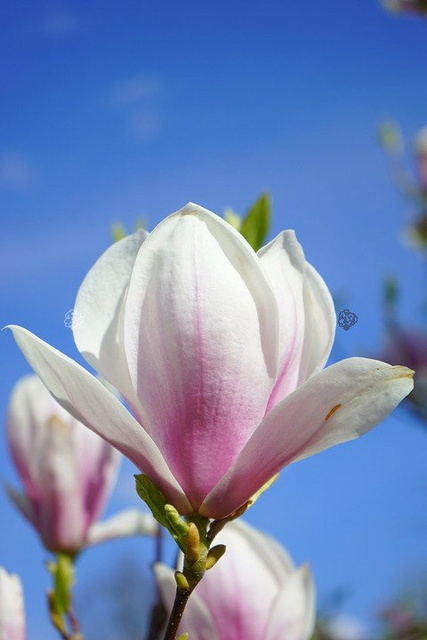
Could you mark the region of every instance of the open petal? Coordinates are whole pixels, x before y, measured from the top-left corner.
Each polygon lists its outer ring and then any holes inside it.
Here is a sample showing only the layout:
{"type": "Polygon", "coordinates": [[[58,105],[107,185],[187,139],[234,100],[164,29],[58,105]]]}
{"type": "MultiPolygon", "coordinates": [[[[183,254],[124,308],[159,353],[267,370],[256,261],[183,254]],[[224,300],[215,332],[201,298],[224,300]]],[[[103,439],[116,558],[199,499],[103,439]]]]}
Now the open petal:
{"type": "Polygon", "coordinates": [[[138,404],[130,378],[123,347],[122,322],[122,308],[136,256],[142,244],[149,234],[145,230],[141,229],[114,244],[107,249],[88,272],[79,289],[75,304],[74,312],[76,320],[73,330],[74,338],[78,349],[90,365],[121,392],[132,405],[138,404]]]}
{"type": "Polygon", "coordinates": [[[156,445],[140,425],[113,394],[103,384],[72,360],[22,327],[10,326],[16,341],[25,357],[54,397],[63,407],[77,419],[118,449],[126,456],[163,491],[172,504],[184,514],[192,509],[181,488],[173,476],[156,445]]]}
{"type": "Polygon", "coordinates": [[[221,519],[244,503],[265,483],[282,468],[297,459],[303,458],[335,445],[355,438],[370,430],[388,415],[413,388],[412,372],[405,367],[389,365],[378,361],[362,358],[351,358],[337,363],[317,374],[279,403],[265,418],[243,450],[230,470],[212,491],[201,506],[200,514],[221,519]]]}
{"type": "Polygon", "coordinates": [[[128,291],[124,321],[126,354],[133,383],[150,422],[153,436],[175,476],[196,507],[224,473],[264,416],[267,401],[276,378],[278,365],[278,315],[276,298],[256,254],[236,230],[215,215],[191,203],[165,220],[149,235],[137,257],[128,291]]]}
{"type": "Polygon", "coordinates": [[[157,533],[159,525],[150,514],[145,513],[138,509],[126,509],[106,520],[104,522],[96,523],[90,527],[87,541],[88,545],[93,545],[114,539],[138,535],[142,535],[153,536],[157,533]]]}
{"type": "Polygon", "coordinates": [[[280,369],[276,384],[270,398],[268,410],[277,404],[281,399],[294,390],[297,385],[299,374],[300,357],[304,335],[305,316],[304,311],[304,299],[303,294],[305,277],[306,263],[302,248],[296,238],[294,231],[290,230],[281,233],[272,241],[258,252],[261,262],[266,270],[275,292],[278,304],[280,328],[280,369]]]}
{"type": "Polygon", "coordinates": [[[265,640],[275,640],[282,638],[289,640],[309,640],[312,636],[314,630],[315,614],[315,587],[307,564],[292,573],[287,579],[276,600],[272,611],[265,640]]]}
{"type": "Polygon", "coordinates": [[[305,320],[303,345],[300,360],[298,383],[300,385],[313,375],[323,369],[329,356],[334,340],[336,325],[336,315],[333,301],[330,291],[319,274],[310,264],[306,262],[306,270],[304,286],[304,310],[305,320]]]}
{"type": "MultiPolygon", "coordinates": [[[[192,594],[184,612],[179,630],[179,633],[188,632],[190,640],[221,640],[211,615],[208,608],[198,596],[197,591],[200,583],[193,594],[192,594]]],[[[163,603],[169,613],[171,612],[174,601],[176,588],[176,584],[174,576],[174,571],[165,565],[161,564],[155,564],[154,569],[157,585],[159,589],[163,603]]]]}
{"type": "Polygon", "coordinates": [[[281,233],[271,242],[259,251],[258,255],[272,283],[278,302],[280,322],[280,372],[269,402],[268,411],[282,399],[315,373],[323,369],[332,347],[335,332],[336,318],[332,297],[324,281],[313,267],[306,262],[302,248],[296,238],[294,231],[290,230],[281,233]]]}

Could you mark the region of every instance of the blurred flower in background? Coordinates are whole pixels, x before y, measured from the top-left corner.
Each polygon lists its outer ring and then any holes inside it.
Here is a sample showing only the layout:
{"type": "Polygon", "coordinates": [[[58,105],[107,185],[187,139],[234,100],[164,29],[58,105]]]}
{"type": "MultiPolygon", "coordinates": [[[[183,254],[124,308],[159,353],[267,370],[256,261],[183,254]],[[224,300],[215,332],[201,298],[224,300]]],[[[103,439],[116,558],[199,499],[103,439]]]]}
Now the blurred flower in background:
{"type": "Polygon", "coordinates": [[[417,13],[423,15],[427,15],[427,0],[382,0],[383,6],[388,10],[394,12],[404,12],[417,13]]]}
{"type": "Polygon", "coordinates": [[[25,640],[26,634],[26,627],[24,605],[23,592],[20,578],[15,574],[8,574],[4,568],[0,567],[0,640],[25,640]]]}
{"type": "MultiPolygon", "coordinates": [[[[100,516],[116,479],[120,457],[119,453],[70,415],[55,401],[37,376],[29,375],[20,380],[12,391],[7,418],[7,431],[11,454],[24,487],[24,493],[8,488],[9,494],[16,506],[37,530],[46,548],[50,550],[75,553],[85,546],[90,535],[92,544],[96,539],[90,528],[100,516]]],[[[102,538],[108,537],[107,532],[100,530],[98,525],[98,535],[102,538]]]]}
{"type": "MultiPolygon", "coordinates": [[[[216,539],[227,546],[226,555],[210,570],[196,588],[185,610],[180,628],[181,632],[188,631],[190,640],[222,640],[226,638],[242,638],[249,640],[308,640],[313,632],[315,617],[315,593],[313,580],[308,566],[304,565],[297,569],[285,549],[273,539],[239,520],[228,524],[216,539]]],[[[165,604],[170,611],[173,603],[176,585],[173,570],[163,565],[156,565],[157,581],[165,604]]]]}

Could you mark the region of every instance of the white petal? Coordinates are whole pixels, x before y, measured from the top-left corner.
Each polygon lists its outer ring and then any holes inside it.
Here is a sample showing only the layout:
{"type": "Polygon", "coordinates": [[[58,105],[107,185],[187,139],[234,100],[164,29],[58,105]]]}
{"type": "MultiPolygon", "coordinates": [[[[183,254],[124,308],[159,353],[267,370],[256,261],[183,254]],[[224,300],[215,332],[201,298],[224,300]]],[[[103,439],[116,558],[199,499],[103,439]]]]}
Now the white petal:
{"type": "Polygon", "coordinates": [[[303,292],[305,280],[306,262],[302,248],[296,238],[294,231],[289,230],[281,233],[271,242],[259,251],[258,255],[269,277],[277,298],[280,322],[280,369],[277,381],[269,402],[268,410],[294,389],[297,385],[299,373],[300,359],[304,335],[305,317],[303,292]]]}
{"type": "Polygon", "coordinates": [[[336,324],[336,317],[333,300],[330,292],[322,278],[310,264],[306,262],[306,275],[304,285],[304,295],[305,327],[303,345],[300,362],[298,386],[314,374],[323,369],[329,356],[334,340],[336,324]]]}
{"type": "Polygon", "coordinates": [[[314,630],[315,614],[315,590],[311,574],[307,564],[292,573],[282,588],[273,608],[265,640],[275,640],[282,638],[289,640],[309,640],[312,636],[314,630]]]}
{"type": "Polygon", "coordinates": [[[26,358],[57,401],[73,416],[122,452],[164,492],[170,502],[183,513],[190,512],[192,508],[179,485],[171,473],[158,448],[141,426],[131,415],[114,395],[100,382],[72,360],[25,329],[17,326],[10,326],[16,341],[26,358]]]}
{"type": "Polygon", "coordinates": [[[115,515],[103,522],[97,523],[90,528],[88,538],[88,545],[95,545],[113,539],[138,535],[155,536],[159,526],[152,516],[137,509],[127,509],[115,515]]]}
{"type": "Polygon", "coordinates": [[[20,578],[15,574],[9,574],[0,566],[0,640],[25,640],[25,626],[26,628],[23,593],[20,578]]]}
{"type": "Polygon", "coordinates": [[[73,327],[74,339],[79,350],[91,366],[102,375],[113,385],[133,404],[136,400],[123,349],[122,320],[122,307],[136,256],[142,244],[149,234],[141,229],[110,246],[88,272],[77,294],[74,311],[77,321],[73,327]]]}
{"type": "Polygon", "coordinates": [[[405,367],[395,367],[378,361],[362,358],[350,358],[333,365],[317,374],[283,400],[267,415],[230,470],[212,491],[200,509],[200,513],[219,518],[226,516],[248,500],[254,493],[287,464],[335,445],[355,438],[370,430],[386,417],[413,388],[412,372],[405,367]]]}

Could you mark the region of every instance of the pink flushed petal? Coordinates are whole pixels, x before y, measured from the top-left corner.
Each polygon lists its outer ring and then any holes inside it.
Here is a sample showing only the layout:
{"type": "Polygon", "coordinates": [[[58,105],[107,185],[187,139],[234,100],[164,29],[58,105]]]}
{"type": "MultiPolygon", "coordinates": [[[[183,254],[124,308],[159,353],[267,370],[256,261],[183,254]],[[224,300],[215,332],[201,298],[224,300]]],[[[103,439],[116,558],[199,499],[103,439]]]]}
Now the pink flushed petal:
{"type": "Polygon", "coordinates": [[[281,233],[271,242],[257,252],[260,260],[268,275],[276,296],[279,310],[280,332],[280,368],[276,383],[269,400],[267,412],[271,410],[280,400],[295,389],[298,381],[300,358],[304,333],[305,318],[303,293],[305,278],[306,262],[302,248],[296,238],[294,231],[289,230],[281,233]]]}
{"type": "Polygon", "coordinates": [[[321,277],[310,264],[306,262],[306,273],[304,285],[304,305],[305,327],[299,366],[298,385],[300,385],[313,375],[323,369],[330,354],[334,340],[336,325],[336,315],[333,301],[330,291],[321,277]]]}
{"type": "Polygon", "coordinates": [[[78,349],[91,366],[123,394],[141,418],[143,413],[139,404],[131,381],[123,347],[122,309],[136,256],[141,246],[149,234],[145,230],[141,229],[114,244],[106,250],[89,271],[79,289],[75,304],[73,334],[78,349]]]}
{"type": "Polygon", "coordinates": [[[53,551],[76,551],[82,547],[84,543],[89,523],[85,518],[81,503],[81,495],[79,488],[78,460],[72,440],[72,432],[61,423],[52,423],[47,430],[44,452],[40,463],[41,475],[40,498],[34,505],[36,527],[40,534],[46,547],[53,551]]]}
{"type": "Polygon", "coordinates": [[[90,523],[99,518],[116,480],[121,460],[121,456],[117,449],[111,447],[109,443],[80,423],[70,417],[72,422],[70,426],[76,451],[78,452],[79,466],[78,476],[80,481],[80,494],[82,502],[82,509],[86,515],[86,519],[90,523]]]}
{"type": "Polygon", "coordinates": [[[183,491],[169,469],[158,448],[141,426],[131,415],[114,395],[99,381],[71,359],[49,345],[27,330],[17,326],[11,326],[14,337],[25,357],[54,397],[63,407],[77,419],[109,442],[125,455],[163,491],[171,503],[182,513],[187,513],[193,510],[183,491]]]}
{"type": "Polygon", "coordinates": [[[224,558],[214,566],[196,588],[195,593],[208,607],[218,630],[221,640],[232,640],[236,638],[248,640],[264,640],[275,598],[292,571],[291,566],[292,562],[283,548],[266,536],[240,520],[227,524],[214,542],[225,545],[227,549],[224,558]]]}
{"type": "Polygon", "coordinates": [[[196,205],[188,206],[164,220],[148,237],[136,259],[127,297],[125,317],[125,347],[132,379],[152,427],[152,435],[173,473],[196,508],[214,485],[222,476],[261,420],[277,374],[278,313],[276,299],[255,253],[236,231],[221,219],[196,205]]]}
{"type": "Polygon", "coordinates": [[[388,415],[413,388],[412,372],[405,367],[394,367],[378,361],[362,358],[351,358],[337,363],[317,374],[278,404],[265,418],[228,472],[210,493],[200,508],[200,513],[209,517],[224,518],[247,501],[256,491],[285,466],[297,459],[303,458],[340,443],[356,438],[371,429],[388,415]]]}

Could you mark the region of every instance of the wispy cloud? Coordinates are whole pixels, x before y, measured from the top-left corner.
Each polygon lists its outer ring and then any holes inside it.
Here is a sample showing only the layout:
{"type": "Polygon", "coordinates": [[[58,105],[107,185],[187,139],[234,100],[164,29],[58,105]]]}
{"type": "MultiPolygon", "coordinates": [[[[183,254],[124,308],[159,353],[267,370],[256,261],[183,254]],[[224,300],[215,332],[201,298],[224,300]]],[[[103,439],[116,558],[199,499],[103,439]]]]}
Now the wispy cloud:
{"type": "Polygon", "coordinates": [[[61,9],[53,9],[45,14],[42,20],[42,27],[45,34],[50,36],[59,37],[67,36],[79,32],[81,26],[77,14],[67,9],[61,9]]]}
{"type": "Polygon", "coordinates": [[[138,75],[121,80],[113,86],[110,91],[110,99],[113,104],[118,105],[133,106],[160,96],[162,92],[162,84],[159,78],[155,76],[143,75],[138,75]]]}
{"type": "Polygon", "coordinates": [[[0,187],[11,189],[26,189],[34,185],[36,181],[36,171],[30,160],[23,154],[15,152],[7,152],[5,153],[0,153],[0,187]]]}
{"type": "Polygon", "coordinates": [[[145,74],[140,74],[120,80],[112,86],[108,94],[108,101],[112,106],[121,111],[127,122],[129,132],[135,139],[145,141],[154,138],[162,132],[163,124],[158,108],[158,103],[163,93],[163,83],[159,77],[145,74]]]}
{"type": "Polygon", "coordinates": [[[155,137],[162,131],[162,121],[158,113],[141,111],[133,114],[129,120],[129,128],[131,133],[137,138],[143,140],[147,140],[155,137]]]}

